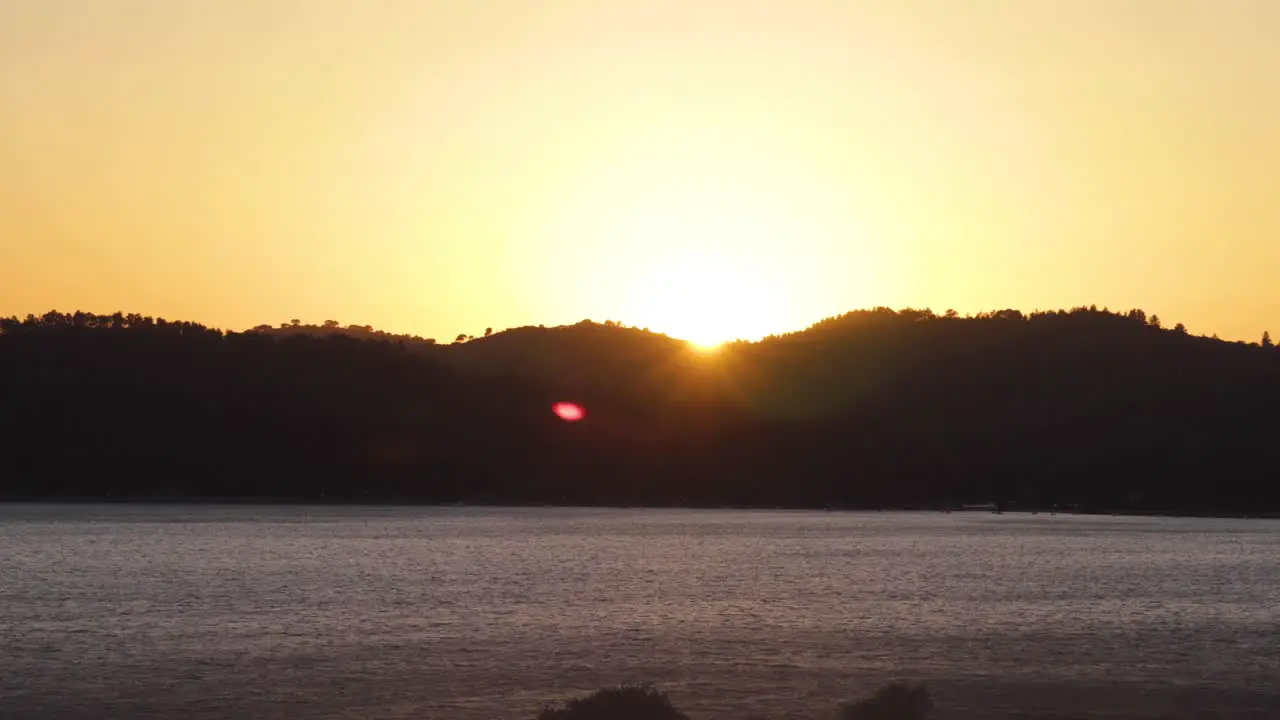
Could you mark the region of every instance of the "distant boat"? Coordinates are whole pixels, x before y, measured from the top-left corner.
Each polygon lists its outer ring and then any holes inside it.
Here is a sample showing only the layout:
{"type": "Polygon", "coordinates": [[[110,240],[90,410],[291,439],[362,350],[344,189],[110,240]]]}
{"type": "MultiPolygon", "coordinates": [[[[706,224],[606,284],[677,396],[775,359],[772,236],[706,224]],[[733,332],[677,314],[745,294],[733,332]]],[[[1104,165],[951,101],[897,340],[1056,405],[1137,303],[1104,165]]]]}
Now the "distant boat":
{"type": "Polygon", "coordinates": [[[1000,508],[997,503],[989,502],[988,503],[962,504],[958,509],[962,511],[983,511],[1000,512],[1000,508]]]}

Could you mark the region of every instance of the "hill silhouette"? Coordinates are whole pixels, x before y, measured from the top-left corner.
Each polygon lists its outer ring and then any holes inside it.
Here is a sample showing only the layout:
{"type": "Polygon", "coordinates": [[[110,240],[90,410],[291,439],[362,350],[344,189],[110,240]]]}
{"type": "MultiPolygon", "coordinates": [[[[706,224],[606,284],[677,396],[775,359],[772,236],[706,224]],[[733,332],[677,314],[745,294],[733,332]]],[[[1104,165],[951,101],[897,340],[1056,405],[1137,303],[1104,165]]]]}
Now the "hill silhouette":
{"type": "Polygon", "coordinates": [[[1280,430],[1280,354],[1267,337],[1256,345],[1192,336],[1138,310],[1122,313],[1083,308],[1028,314],[1008,309],[973,317],[884,308],[846,313],[800,331],[702,354],[673,338],[613,323],[519,328],[447,344],[330,322],[315,327],[294,322],[235,333],[133,314],[56,313],[0,320],[0,497],[220,497],[363,501],[570,503],[831,507],[943,507],[972,501],[1186,512],[1280,512],[1273,447],[1280,430]],[[586,420],[566,424],[549,411],[561,399],[587,407],[586,420]]]}

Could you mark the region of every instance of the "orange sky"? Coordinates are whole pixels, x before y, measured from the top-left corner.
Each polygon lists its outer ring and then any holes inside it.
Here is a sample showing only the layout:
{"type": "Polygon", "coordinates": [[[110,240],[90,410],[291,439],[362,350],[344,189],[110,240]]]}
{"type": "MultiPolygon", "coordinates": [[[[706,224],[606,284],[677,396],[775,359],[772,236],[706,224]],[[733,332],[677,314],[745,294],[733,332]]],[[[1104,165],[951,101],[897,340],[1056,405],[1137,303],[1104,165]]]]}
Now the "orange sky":
{"type": "Polygon", "coordinates": [[[975,311],[1012,306],[1026,310],[1086,304],[1144,308],[1198,332],[1253,340],[1280,321],[1280,3],[1269,0],[998,0],[695,1],[157,0],[9,0],[0,3],[0,315],[78,309],[137,311],[238,329],[264,322],[337,320],[447,339],[486,328],[612,319],[705,341],[794,329],[854,307],[882,305],[975,311]]]}

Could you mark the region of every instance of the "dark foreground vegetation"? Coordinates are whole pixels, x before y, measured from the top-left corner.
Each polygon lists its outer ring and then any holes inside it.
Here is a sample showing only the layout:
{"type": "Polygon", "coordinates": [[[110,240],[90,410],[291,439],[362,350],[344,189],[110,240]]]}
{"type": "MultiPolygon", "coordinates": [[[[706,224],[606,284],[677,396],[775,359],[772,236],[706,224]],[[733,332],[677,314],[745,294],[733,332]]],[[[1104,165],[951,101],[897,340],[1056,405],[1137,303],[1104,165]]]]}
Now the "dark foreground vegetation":
{"type": "Polygon", "coordinates": [[[450,343],[382,334],[367,327],[292,323],[237,333],[134,315],[49,314],[0,322],[0,497],[141,497],[443,502],[854,507],[940,507],[973,502],[1175,512],[1274,512],[1280,510],[1275,438],[1280,437],[1280,352],[1269,341],[1234,344],[1166,328],[1143,313],[1080,309],[1026,315],[1010,310],[971,317],[879,309],[830,318],[804,331],[700,354],[678,340],[613,323],[516,329],[450,343]],[[588,415],[578,423],[562,422],[549,408],[561,399],[581,403],[588,415]]]}
{"type": "MultiPolygon", "coordinates": [[[[677,709],[663,692],[646,685],[633,685],[601,690],[587,696],[549,707],[539,714],[537,720],[690,720],[689,716],[677,709]]],[[[874,696],[855,702],[844,704],[830,716],[841,720],[927,720],[934,706],[927,690],[923,685],[892,683],[881,688],[874,696]]]]}

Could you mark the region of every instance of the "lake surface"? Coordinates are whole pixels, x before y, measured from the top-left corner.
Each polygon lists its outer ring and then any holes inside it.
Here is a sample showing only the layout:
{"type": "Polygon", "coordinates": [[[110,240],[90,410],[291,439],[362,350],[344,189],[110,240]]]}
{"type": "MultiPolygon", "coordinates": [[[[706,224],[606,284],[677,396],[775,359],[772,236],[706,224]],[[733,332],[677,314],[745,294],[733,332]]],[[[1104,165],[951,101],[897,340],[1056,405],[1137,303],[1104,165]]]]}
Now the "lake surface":
{"type": "Polygon", "coordinates": [[[51,718],[530,719],[545,702],[622,681],[656,683],[695,719],[834,718],[838,702],[867,695],[888,678],[927,681],[943,717],[1280,717],[1280,521],[1021,515],[658,510],[63,505],[0,505],[0,718],[51,718]]]}

